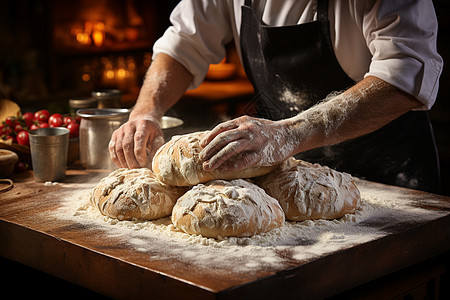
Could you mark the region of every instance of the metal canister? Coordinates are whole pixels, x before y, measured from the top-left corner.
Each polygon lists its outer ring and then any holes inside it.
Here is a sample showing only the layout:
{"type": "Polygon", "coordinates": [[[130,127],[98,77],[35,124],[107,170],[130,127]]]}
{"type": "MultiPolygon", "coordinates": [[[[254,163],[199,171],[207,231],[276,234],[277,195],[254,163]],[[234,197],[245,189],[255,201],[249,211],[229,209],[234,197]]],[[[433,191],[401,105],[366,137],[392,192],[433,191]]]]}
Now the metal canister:
{"type": "Polygon", "coordinates": [[[106,89],[102,90],[98,90],[91,92],[91,96],[98,101],[98,108],[119,108],[121,107],[121,103],[122,93],[120,90],[116,89],[106,89]]]}
{"type": "Polygon", "coordinates": [[[112,161],[109,154],[108,146],[113,132],[128,120],[130,110],[126,109],[110,108],[101,109],[95,108],[97,109],[82,109],[77,111],[77,115],[81,117],[79,138],[80,154],[80,162],[83,167],[97,169],[116,169],[115,165],[112,161]]]}
{"type": "Polygon", "coordinates": [[[182,129],[184,122],[180,119],[173,117],[167,116],[163,116],[159,123],[164,135],[165,142],[168,142],[171,138],[173,136],[177,134],[182,134],[182,129]]]}
{"type": "Polygon", "coordinates": [[[75,114],[77,110],[82,109],[93,108],[97,108],[98,104],[98,100],[94,98],[88,97],[77,97],[79,98],[75,98],[69,99],[69,103],[70,109],[71,114],[75,114]]]}

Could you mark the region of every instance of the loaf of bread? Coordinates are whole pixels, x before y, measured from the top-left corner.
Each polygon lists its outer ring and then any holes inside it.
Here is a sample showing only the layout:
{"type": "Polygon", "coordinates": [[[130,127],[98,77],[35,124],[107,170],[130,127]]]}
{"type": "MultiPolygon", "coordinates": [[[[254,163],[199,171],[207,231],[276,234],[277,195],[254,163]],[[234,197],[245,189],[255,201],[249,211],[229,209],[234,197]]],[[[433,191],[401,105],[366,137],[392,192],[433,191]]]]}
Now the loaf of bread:
{"type": "Polygon", "coordinates": [[[124,220],[130,220],[134,219],[141,220],[151,220],[169,216],[175,203],[180,196],[187,191],[185,188],[169,186],[159,181],[151,170],[145,168],[137,169],[126,169],[122,168],[114,171],[100,181],[91,193],[90,201],[102,214],[115,219],[124,220]]]}
{"type": "Polygon", "coordinates": [[[206,237],[248,237],[257,234],[263,233],[283,225],[284,219],[284,214],[278,202],[267,194],[260,188],[254,184],[242,179],[230,180],[232,181],[218,180],[214,180],[204,184],[198,184],[180,198],[175,205],[172,212],[172,221],[174,226],[190,234],[199,234],[206,237]]]}
{"type": "Polygon", "coordinates": [[[168,142],[158,149],[153,159],[152,168],[159,180],[167,184],[177,186],[190,186],[216,179],[222,179],[226,180],[248,178],[264,175],[277,168],[274,166],[259,166],[237,171],[227,171],[219,168],[210,172],[206,172],[203,168],[199,156],[202,149],[199,143],[202,138],[208,132],[196,132],[190,134],[175,136],[168,142]]]}
{"type": "Polygon", "coordinates": [[[360,193],[353,180],[349,174],[344,173],[322,166],[291,158],[276,170],[269,174],[256,179],[255,182],[267,192],[271,196],[278,200],[285,214],[287,220],[298,221],[320,219],[334,219],[339,218],[348,213],[353,213],[359,207],[360,201],[360,193]]]}

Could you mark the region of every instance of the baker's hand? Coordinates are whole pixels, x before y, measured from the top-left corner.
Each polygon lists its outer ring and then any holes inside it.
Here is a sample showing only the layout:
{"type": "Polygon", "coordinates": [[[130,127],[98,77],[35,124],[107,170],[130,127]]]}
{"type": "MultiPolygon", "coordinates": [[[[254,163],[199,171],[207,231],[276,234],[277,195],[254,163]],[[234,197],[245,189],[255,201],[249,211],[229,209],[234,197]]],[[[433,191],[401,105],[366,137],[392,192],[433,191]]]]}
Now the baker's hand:
{"type": "Polygon", "coordinates": [[[137,117],[139,118],[134,118],[125,123],[113,133],[109,145],[109,150],[112,161],[120,168],[137,168],[144,167],[151,168],[152,159],[158,148],[164,144],[164,140],[162,131],[156,120],[150,117],[137,117]]]}
{"type": "Polygon", "coordinates": [[[232,120],[228,121],[218,125],[202,139],[199,146],[204,147],[200,154],[200,158],[203,162],[203,167],[207,172],[219,168],[226,170],[239,170],[254,166],[258,166],[273,165],[281,162],[291,156],[295,145],[288,137],[288,128],[282,121],[273,121],[245,116],[232,120]]]}

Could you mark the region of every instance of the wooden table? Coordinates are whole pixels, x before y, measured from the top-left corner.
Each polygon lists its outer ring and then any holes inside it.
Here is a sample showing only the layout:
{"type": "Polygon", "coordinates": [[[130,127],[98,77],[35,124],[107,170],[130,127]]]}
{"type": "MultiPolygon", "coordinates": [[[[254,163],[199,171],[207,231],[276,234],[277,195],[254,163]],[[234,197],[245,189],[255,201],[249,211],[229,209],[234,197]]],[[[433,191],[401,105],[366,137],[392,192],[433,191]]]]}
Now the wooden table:
{"type": "MultiPolygon", "coordinates": [[[[101,178],[106,174],[96,170],[68,170],[65,181],[54,186],[34,182],[31,172],[14,177],[15,185],[10,191],[0,194],[0,256],[13,260],[111,297],[118,298],[193,299],[310,299],[328,297],[393,272],[421,262],[450,250],[450,199],[446,197],[364,181],[357,182],[362,194],[372,192],[382,197],[389,198],[385,202],[418,210],[417,218],[406,221],[395,220],[393,216],[377,219],[371,218],[347,224],[364,228],[376,228],[378,235],[365,241],[339,246],[340,233],[336,233],[330,239],[336,239],[335,247],[306,257],[299,250],[314,247],[315,240],[299,240],[297,245],[287,245],[276,250],[278,256],[276,262],[267,260],[267,264],[249,261],[252,256],[240,256],[239,250],[246,251],[246,246],[235,246],[236,251],[229,263],[215,264],[219,258],[210,256],[211,266],[200,257],[221,253],[220,247],[213,248],[185,242],[169,250],[161,248],[161,242],[154,233],[145,238],[150,229],[137,230],[140,240],[131,234],[128,238],[114,234],[114,225],[107,224],[95,226],[70,218],[58,217],[58,211],[67,210],[65,199],[70,192],[91,188],[87,182],[101,178]],[[246,269],[241,266],[253,266],[246,269]]],[[[265,259],[254,254],[260,262],[265,259]]],[[[261,248],[262,253],[270,250],[261,248]]]]}

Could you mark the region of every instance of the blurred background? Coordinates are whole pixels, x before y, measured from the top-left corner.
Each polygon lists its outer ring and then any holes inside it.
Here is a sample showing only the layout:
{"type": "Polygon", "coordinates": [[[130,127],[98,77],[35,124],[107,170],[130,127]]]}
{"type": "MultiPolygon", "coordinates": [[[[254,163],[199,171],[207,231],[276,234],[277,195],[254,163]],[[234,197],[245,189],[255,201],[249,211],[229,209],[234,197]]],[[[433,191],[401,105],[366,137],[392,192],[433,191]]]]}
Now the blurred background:
{"type": "MultiPolygon", "coordinates": [[[[146,70],[151,63],[152,45],[168,26],[170,13],[178,0],[75,0],[67,1],[45,0],[2,0],[0,6],[0,99],[10,99],[19,104],[23,112],[45,108],[55,112],[66,112],[70,110],[68,99],[88,97],[93,90],[114,88],[122,91],[121,107],[131,107],[136,99],[146,70]]],[[[234,49],[230,47],[225,61],[209,72],[206,80],[198,89],[187,92],[183,99],[168,113],[178,117],[183,111],[183,119],[188,127],[195,128],[200,121],[203,126],[213,126],[219,122],[240,115],[252,97],[253,90],[246,79],[234,49]]],[[[445,65],[441,80],[437,102],[430,112],[441,162],[443,194],[450,195],[450,102],[450,72],[445,65]]],[[[450,2],[445,0],[434,0],[439,23],[438,49],[445,62],[449,62],[450,40],[450,2]]]]}

